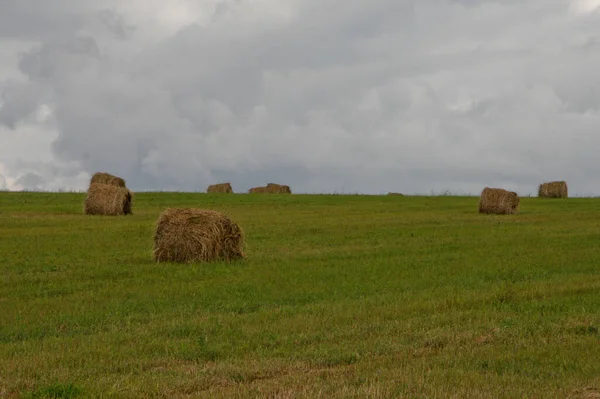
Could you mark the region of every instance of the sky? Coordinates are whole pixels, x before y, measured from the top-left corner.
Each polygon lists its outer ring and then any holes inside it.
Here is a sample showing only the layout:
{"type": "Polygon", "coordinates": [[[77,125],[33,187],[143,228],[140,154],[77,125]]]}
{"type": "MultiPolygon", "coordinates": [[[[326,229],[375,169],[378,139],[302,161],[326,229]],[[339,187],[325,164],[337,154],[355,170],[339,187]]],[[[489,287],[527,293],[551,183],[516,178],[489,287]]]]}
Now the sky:
{"type": "Polygon", "coordinates": [[[104,171],[123,177],[132,191],[204,191],[209,184],[229,181],[237,193],[271,182],[290,185],[294,193],[384,194],[391,191],[409,194],[479,194],[485,186],[503,188],[535,196],[539,182],[567,180],[571,197],[600,195],[600,170],[597,153],[600,146],[600,0],[171,0],[46,0],[0,0],[0,190],[85,190],[94,171],[104,171]]]}

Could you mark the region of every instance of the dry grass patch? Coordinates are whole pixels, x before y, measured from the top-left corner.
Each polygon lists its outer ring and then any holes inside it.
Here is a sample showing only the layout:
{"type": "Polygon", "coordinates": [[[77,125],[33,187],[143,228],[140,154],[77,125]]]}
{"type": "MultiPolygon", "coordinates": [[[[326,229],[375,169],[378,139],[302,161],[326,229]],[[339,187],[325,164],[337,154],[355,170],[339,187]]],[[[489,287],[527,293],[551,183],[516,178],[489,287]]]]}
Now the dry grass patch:
{"type": "Polygon", "coordinates": [[[575,390],[574,394],[570,396],[569,397],[569,398],[578,399],[600,399],[600,388],[592,386],[588,386],[580,389],[575,390]]]}

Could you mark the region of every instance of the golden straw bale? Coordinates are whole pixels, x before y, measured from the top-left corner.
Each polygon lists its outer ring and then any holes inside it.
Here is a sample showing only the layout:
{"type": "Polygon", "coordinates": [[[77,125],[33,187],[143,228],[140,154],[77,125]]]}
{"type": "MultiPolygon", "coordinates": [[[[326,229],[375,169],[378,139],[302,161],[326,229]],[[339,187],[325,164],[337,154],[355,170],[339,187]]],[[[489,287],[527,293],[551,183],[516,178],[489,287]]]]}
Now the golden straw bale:
{"type": "Polygon", "coordinates": [[[103,215],[114,216],[132,214],[132,193],[128,189],[114,185],[98,183],[92,183],[89,188],[84,203],[84,213],[92,215],[103,215]]]}
{"type": "Polygon", "coordinates": [[[233,193],[232,187],[230,183],[226,182],[227,183],[224,183],[209,185],[207,189],[207,193],[233,193]]]}
{"type": "Polygon", "coordinates": [[[154,238],[153,257],[158,262],[177,262],[181,263],[196,262],[208,262],[220,260],[227,261],[246,258],[243,252],[244,238],[243,231],[225,215],[217,211],[193,208],[168,208],[159,217],[154,238]]]}
{"type": "Polygon", "coordinates": [[[266,193],[267,191],[267,187],[262,187],[262,186],[260,187],[255,187],[250,189],[249,192],[250,193],[266,193]]]}
{"type": "Polygon", "coordinates": [[[520,199],[517,193],[502,189],[485,187],[481,194],[479,205],[479,213],[496,214],[514,214],[518,212],[520,201],[520,199]]]}
{"type": "Polygon", "coordinates": [[[98,172],[91,177],[90,184],[91,185],[95,183],[99,183],[113,185],[120,187],[125,188],[126,186],[125,180],[121,178],[108,173],[98,172]]]}
{"type": "Polygon", "coordinates": [[[273,183],[268,183],[266,189],[267,187],[267,192],[271,193],[280,194],[291,194],[291,188],[287,185],[281,185],[273,183]]]}
{"type": "Polygon", "coordinates": [[[281,185],[273,183],[268,183],[267,186],[263,187],[259,187],[251,188],[248,193],[258,193],[279,194],[291,194],[291,190],[289,186],[287,185],[281,185]]]}
{"type": "Polygon", "coordinates": [[[568,189],[566,181],[554,181],[552,182],[548,182],[540,184],[538,191],[538,197],[543,198],[568,198],[568,189]]]}

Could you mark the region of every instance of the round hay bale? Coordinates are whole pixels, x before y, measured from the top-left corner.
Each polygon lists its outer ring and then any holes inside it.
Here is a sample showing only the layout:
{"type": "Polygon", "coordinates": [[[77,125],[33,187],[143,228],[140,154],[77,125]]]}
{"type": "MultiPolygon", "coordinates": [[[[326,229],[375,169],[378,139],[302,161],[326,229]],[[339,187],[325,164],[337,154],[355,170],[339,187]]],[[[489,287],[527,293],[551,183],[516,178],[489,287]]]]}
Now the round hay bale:
{"type": "Polygon", "coordinates": [[[209,185],[207,189],[207,193],[233,193],[232,187],[230,183],[226,182],[227,183],[224,183],[209,185]]]}
{"type": "Polygon", "coordinates": [[[153,255],[156,262],[176,262],[180,263],[199,262],[208,262],[222,260],[227,261],[246,258],[243,252],[244,237],[243,232],[239,226],[231,221],[227,216],[217,211],[192,208],[168,208],[159,217],[154,238],[154,244],[153,255]]]}
{"type": "Polygon", "coordinates": [[[502,189],[485,187],[481,194],[479,205],[479,213],[494,214],[514,214],[518,212],[520,201],[520,199],[517,193],[502,189]]]}
{"type": "Polygon", "coordinates": [[[553,182],[548,182],[540,184],[538,191],[538,197],[543,198],[568,198],[568,189],[566,181],[555,181],[553,182]]]}
{"type": "Polygon", "coordinates": [[[92,183],[89,188],[84,203],[84,213],[92,215],[103,215],[114,216],[132,214],[132,193],[128,189],[114,185],[98,183],[92,183]]]}
{"type": "Polygon", "coordinates": [[[121,178],[108,173],[100,172],[96,172],[92,177],[90,181],[90,185],[95,183],[99,183],[113,185],[124,188],[126,188],[125,180],[121,178]]]}

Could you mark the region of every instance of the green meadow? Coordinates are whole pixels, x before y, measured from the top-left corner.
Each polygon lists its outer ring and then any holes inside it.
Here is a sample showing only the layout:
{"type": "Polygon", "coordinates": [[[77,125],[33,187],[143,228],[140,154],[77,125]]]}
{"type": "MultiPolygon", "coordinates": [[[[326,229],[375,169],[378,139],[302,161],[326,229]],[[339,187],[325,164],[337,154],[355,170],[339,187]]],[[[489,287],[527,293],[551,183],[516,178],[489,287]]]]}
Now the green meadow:
{"type": "Polygon", "coordinates": [[[520,214],[507,216],[479,215],[477,197],[420,197],[341,195],[218,195],[175,193],[139,193],[134,196],[133,215],[122,217],[87,216],[82,213],[83,193],[0,193],[0,398],[176,398],[180,397],[369,398],[591,398],[600,393],[600,199],[576,198],[565,200],[522,198],[520,214]],[[245,231],[247,260],[230,263],[196,264],[158,264],[152,261],[153,230],[159,214],[167,207],[198,207],[222,211],[245,231]]]}

